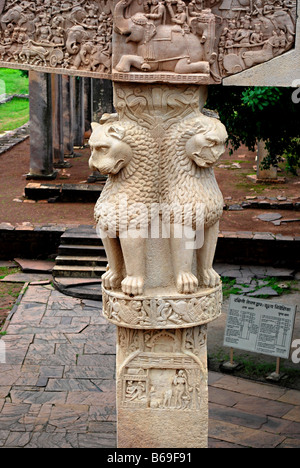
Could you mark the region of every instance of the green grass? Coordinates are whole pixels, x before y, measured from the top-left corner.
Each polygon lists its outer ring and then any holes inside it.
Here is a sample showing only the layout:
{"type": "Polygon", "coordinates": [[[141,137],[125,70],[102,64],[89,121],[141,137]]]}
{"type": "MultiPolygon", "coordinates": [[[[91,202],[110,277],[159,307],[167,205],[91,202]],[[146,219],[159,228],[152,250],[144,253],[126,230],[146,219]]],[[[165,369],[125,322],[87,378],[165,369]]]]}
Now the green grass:
{"type": "MultiPolygon", "coordinates": [[[[28,122],[29,118],[29,100],[16,98],[9,102],[0,105],[0,133],[18,128],[28,122]]],[[[19,70],[8,69],[0,68],[0,95],[5,93],[9,95],[16,94],[29,94],[29,82],[28,77],[22,75],[19,70]]]]}
{"type": "MultiPolygon", "coordinates": [[[[235,371],[234,375],[255,380],[259,379],[260,380],[264,379],[273,372],[275,371],[275,362],[260,362],[256,356],[251,356],[247,354],[235,352],[234,357],[234,362],[240,366],[239,370],[235,371]]],[[[285,380],[283,381],[285,386],[291,386],[292,389],[294,380],[299,380],[299,370],[285,366],[282,361],[280,369],[280,372],[286,376],[285,380]]],[[[230,357],[226,351],[222,349],[214,353],[209,356],[210,360],[214,362],[218,366],[223,363],[229,361],[230,357]]]]}
{"type": "Polygon", "coordinates": [[[0,106],[0,133],[18,128],[28,122],[29,118],[29,104],[28,100],[24,99],[13,99],[13,100],[0,106]]]}
{"type": "Polygon", "coordinates": [[[0,81],[0,95],[5,93],[9,95],[16,94],[29,94],[29,82],[28,77],[22,75],[20,71],[11,69],[0,68],[0,80],[4,81],[5,85],[0,81]]]}
{"type": "Polygon", "coordinates": [[[0,270],[0,279],[4,279],[5,277],[10,275],[13,274],[18,273],[22,270],[18,267],[14,268],[1,267],[0,270]]]}
{"type": "MultiPolygon", "coordinates": [[[[297,281],[283,281],[277,278],[273,278],[269,277],[264,279],[259,283],[259,281],[254,279],[252,285],[246,284],[237,284],[236,280],[225,277],[222,277],[223,288],[223,292],[224,298],[227,298],[231,295],[240,295],[247,294],[241,290],[244,288],[248,288],[248,293],[258,291],[266,287],[269,287],[276,291],[279,296],[285,295],[294,292],[299,291],[298,285],[297,281]]],[[[256,296],[256,297],[268,300],[269,296],[261,294],[262,295],[256,296]]]]}

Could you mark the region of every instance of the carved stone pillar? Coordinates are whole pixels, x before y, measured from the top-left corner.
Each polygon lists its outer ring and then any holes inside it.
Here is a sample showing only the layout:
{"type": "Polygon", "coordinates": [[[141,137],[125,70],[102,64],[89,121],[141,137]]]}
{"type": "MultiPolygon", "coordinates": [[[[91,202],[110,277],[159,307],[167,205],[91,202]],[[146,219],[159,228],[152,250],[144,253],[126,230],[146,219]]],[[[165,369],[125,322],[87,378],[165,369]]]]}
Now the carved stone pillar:
{"type": "Polygon", "coordinates": [[[52,100],[52,133],[53,155],[53,162],[55,168],[68,168],[72,165],[64,159],[64,155],[63,118],[62,88],[62,79],[61,75],[51,74],[52,100]]]}
{"type": "Polygon", "coordinates": [[[57,175],[53,168],[53,155],[52,132],[52,108],[51,85],[51,74],[30,71],[29,76],[30,115],[30,170],[27,179],[54,179],[57,175]]]}
{"type": "Polygon", "coordinates": [[[111,81],[107,80],[97,79],[92,79],[93,95],[93,121],[99,122],[101,116],[105,113],[113,113],[113,104],[112,106],[113,98],[113,86],[111,81]]]}
{"type": "Polygon", "coordinates": [[[267,181],[276,181],[278,173],[277,172],[277,168],[273,166],[272,166],[268,169],[264,169],[262,168],[262,164],[264,160],[268,156],[268,152],[266,148],[265,143],[262,139],[258,142],[257,161],[257,182],[262,181],[260,182],[267,181]]]}
{"type": "Polygon", "coordinates": [[[99,124],[94,123],[90,143],[92,151],[90,167],[110,176],[95,209],[95,215],[108,259],[109,266],[102,278],[103,308],[104,316],[118,327],[117,360],[117,374],[118,448],[177,448],[206,447],[208,430],[206,324],[221,315],[222,289],[220,278],[212,267],[218,235],[219,222],[223,209],[223,200],[214,175],[213,166],[223,153],[227,132],[219,120],[207,117],[201,112],[206,99],[207,87],[194,85],[154,85],[114,83],[114,105],[118,114],[106,115],[99,124]]]}
{"type": "Polygon", "coordinates": [[[92,78],[84,78],[84,108],[85,128],[85,132],[90,132],[91,130],[91,123],[94,119],[93,118],[93,89],[92,78]]]}

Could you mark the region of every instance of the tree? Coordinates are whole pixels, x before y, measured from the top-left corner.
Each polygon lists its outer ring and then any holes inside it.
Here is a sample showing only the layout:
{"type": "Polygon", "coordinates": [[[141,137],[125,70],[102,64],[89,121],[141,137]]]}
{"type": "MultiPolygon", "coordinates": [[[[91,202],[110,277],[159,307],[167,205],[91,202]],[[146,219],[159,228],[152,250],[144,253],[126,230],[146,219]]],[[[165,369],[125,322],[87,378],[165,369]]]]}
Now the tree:
{"type": "Polygon", "coordinates": [[[244,145],[251,151],[255,151],[257,141],[264,140],[268,151],[268,156],[264,161],[263,168],[267,169],[272,165],[277,166],[282,156],[286,157],[287,167],[292,173],[297,174],[297,170],[300,166],[300,105],[293,102],[292,98],[293,90],[289,88],[261,87],[229,87],[217,85],[209,87],[209,95],[206,108],[217,111],[229,134],[228,144],[231,146],[230,153],[244,145]]]}

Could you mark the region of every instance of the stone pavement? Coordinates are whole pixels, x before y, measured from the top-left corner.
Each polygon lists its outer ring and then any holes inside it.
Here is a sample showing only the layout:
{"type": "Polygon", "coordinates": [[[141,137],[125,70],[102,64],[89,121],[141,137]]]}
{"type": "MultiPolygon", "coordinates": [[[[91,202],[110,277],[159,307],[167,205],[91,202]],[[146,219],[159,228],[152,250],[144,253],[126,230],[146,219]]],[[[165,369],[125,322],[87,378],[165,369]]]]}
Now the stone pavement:
{"type": "MultiPolygon", "coordinates": [[[[2,337],[0,352],[0,448],[114,448],[116,444],[115,375],[115,329],[102,318],[100,310],[101,303],[68,297],[53,289],[51,285],[30,285],[24,288],[23,295],[18,305],[13,311],[5,325],[6,335],[2,337]],[[2,347],[5,342],[5,355],[2,347]]],[[[209,438],[209,448],[300,448],[300,392],[266,384],[253,382],[213,372],[209,372],[210,419],[209,438]]]]}
{"type": "Polygon", "coordinates": [[[29,137],[30,129],[30,125],[31,124],[27,123],[22,126],[14,130],[6,132],[5,133],[0,135],[0,154],[4,153],[16,145],[22,142],[29,137]]]}

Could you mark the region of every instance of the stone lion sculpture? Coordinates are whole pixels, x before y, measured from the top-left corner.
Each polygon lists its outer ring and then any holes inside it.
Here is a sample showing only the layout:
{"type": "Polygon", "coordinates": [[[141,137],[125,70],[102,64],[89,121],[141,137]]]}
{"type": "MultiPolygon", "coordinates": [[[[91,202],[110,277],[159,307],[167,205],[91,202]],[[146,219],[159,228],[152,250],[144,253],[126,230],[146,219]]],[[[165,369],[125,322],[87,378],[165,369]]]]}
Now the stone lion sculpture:
{"type": "Polygon", "coordinates": [[[166,134],[162,144],[161,167],[161,201],[173,208],[171,212],[171,224],[173,228],[170,240],[174,274],[177,288],[180,293],[194,293],[199,285],[203,287],[216,287],[220,282],[220,278],[213,268],[213,263],[219,231],[219,221],[222,215],[224,202],[214,174],[213,166],[225,151],[225,143],[228,137],[226,130],[223,124],[217,119],[202,115],[192,119],[188,119],[172,127],[166,134]],[[182,238],[178,239],[174,233],[174,226],[184,223],[182,238]],[[196,251],[197,263],[197,276],[191,272],[194,255],[194,250],[196,251]],[[204,241],[202,247],[195,243],[198,234],[201,239],[204,233],[204,241]],[[191,242],[195,249],[186,247],[187,242],[191,242]]]}
{"type": "Polygon", "coordinates": [[[95,208],[95,217],[108,259],[108,271],[102,276],[103,286],[108,289],[117,289],[121,286],[124,293],[132,296],[143,294],[146,271],[146,242],[151,213],[151,204],[159,202],[159,154],[157,144],[146,129],[135,124],[118,121],[118,117],[106,115],[100,124],[92,123],[93,132],[89,141],[92,152],[89,165],[92,169],[108,175],[108,179],[95,208]]]}
{"type": "Polygon", "coordinates": [[[217,184],[212,166],[224,152],[224,145],[227,138],[225,127],[216,119],[209,118],[201,114],[198,118],[184,120],[167,130],[159,146],[146,128],[127,121],[118,121],[117,115],[105,115],[101,123],[92,123],[93,132],[89,142],[92,152],[90,163],[91,169],[108,175],[108,179],[95,208],[95,217],[108,259],[108,270],[102,277],[104,289],[121,289],[126,295],[133,296],[142,295],[144,291],[147,265],[147,240],[152,219],[154,203],[160,207],[160,215],[163,223],[169,221],[170,236],[168,240],[171,253],[176,289],[181,294],[193,294],[199,286],[210,288],[216,287],[221,280],[212,265],[218,236],[219,220],[223,211],[223,198],[217,184]],[[204,244],[199,247],[194,243],[187,249],[187,242],[195,240],[200,229],[204,229],[204,244]],[[175,232],[175,225],[184,225],[183,236],[178,238],[175,232]],[[165,220],[163,206],[171,207],[171,217],[165,220]],[[197,253],[197,274],[192,273],[195,248],[197,253]]]}

